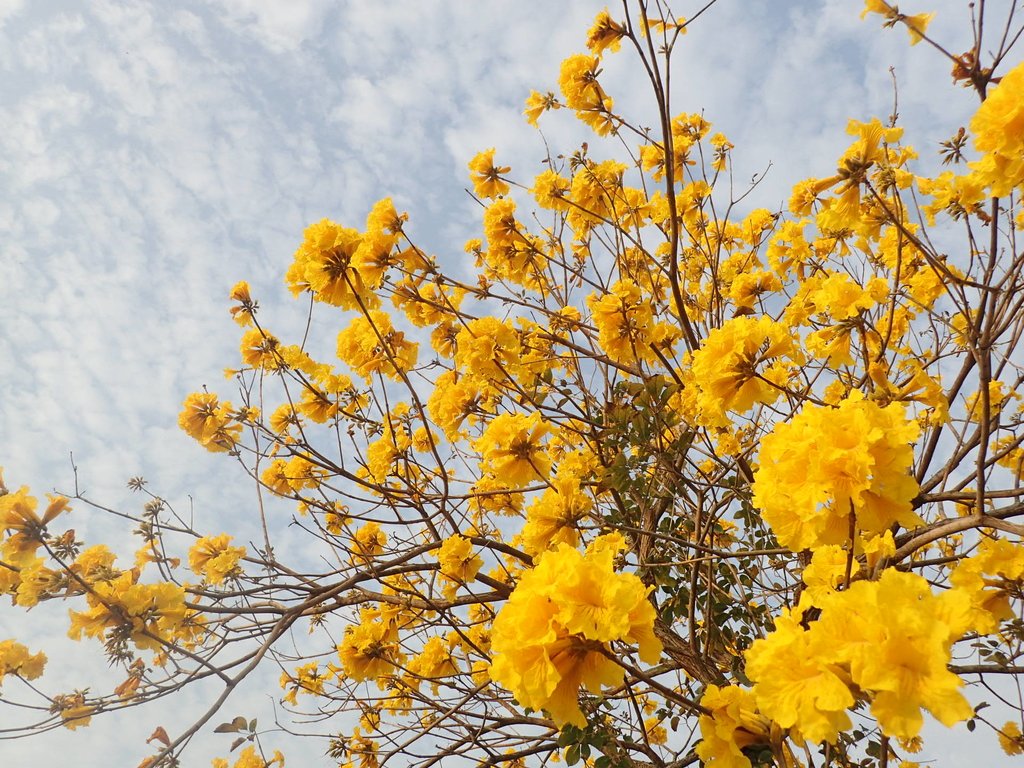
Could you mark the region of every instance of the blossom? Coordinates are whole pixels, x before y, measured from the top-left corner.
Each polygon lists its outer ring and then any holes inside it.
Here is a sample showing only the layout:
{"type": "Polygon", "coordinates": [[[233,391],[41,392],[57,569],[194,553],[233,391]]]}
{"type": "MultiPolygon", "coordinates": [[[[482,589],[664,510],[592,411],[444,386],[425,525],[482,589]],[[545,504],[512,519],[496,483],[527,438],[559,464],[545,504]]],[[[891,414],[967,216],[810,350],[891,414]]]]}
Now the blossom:
{"type": "Polygon", "coordinates": [[[186,397],[183,407],[178,419],[179,426],[189,435],[210,451],[231,451],[241,435],[242,425],[232,419],[233,409],[230,402],[220,402],[216,394],[210,393],[192,393],[186,397]]]}
{"type": "Polygon", "coordinates": [[[456,535],[445,540],[437,552],[438,561],[442,578],[452,583],[453,587],[459,584],[464,584],[473,580],[476,576],[483,564],[482,559],[474,552],[472,543],[467,537],[456,535]]]}
{"type": "Polygon", "coordinates": [[[1024,736],[1018,723],[1011,721],[1007,721],[999,730],[998,735],[998,739],[1000,746],[1006,754],[1012,756],[1024,753],[1024,736]]]}
{"type": "Polygon", "coordinates": [[[396,666],[403,663],[405,658],[399,648],[396,634],[393,628],[387,621],[364,621],[357,625],[350,625],[337,649],[345,675],[357,682],[381,677],[393,671],[396,666]]]}
{"type": "Polygon", "coordinates": [[[387,534],[383,531],[378,523],[370,521],[364,525],[355,532],[352,541],[352,554],[354,560],[365,561],[382,553],[388,538],[387,534]]]}
{"type": "Polygon", "coordinates": [[[483,470],[512,486],[523,486],[547,476],[552,462],[544,451],[541,442],[549,431],[548,425],[544,423],[539,413],[534,412],[528,415],[518,414],[502,414],[494,418],[488,425],[482,436],[474,442],[473,447],[481,454],[483,470]]]}
{"type": "Polygon", "coordinates": [[[766,316],[758,318],[740,316],[730,320],[710,332],[699,348],[691,356],[689,373],[695,386],[690,393],[697,422],[705,426],[728,427],[732,425],[728,412],[744,413],[758,403],[773,404],[780,396],[789,378],[789,370],[800,358],[792,333],[786,326],[766,316]]]}
{"type": "Polygon", "coordinates": [[[381,373],[397,381],[417,364],[418,344],[407,340],[404,333],[395,329],[388,313],[374,309],[367,315],[358,316],[338,335],[337,348],[338,357],[360,376],[369,379],[376,373],[381,373]]]}
{"type": "Polygon", "coordinates": [[[193,617],[185,605],[185,592],[183,587],[167,582],[144,584],[137,583],[138,570],[124,572],[111,580],[95,582],[86,597],[89,607],[86,611],[69,610],[70,622],[69,637],[79,641],[83,635],[104,639],[109,630],[119,629],[139,648],[145,650],[159,650],[164,642],[171,642],[189,631],[187,623],[193,617]]]}
{"type": "Polygon", "coordinates": [[[622,537],[612,537],[615,541],[600,542],[583,554],[564,544],[540,557],[536,567],[525,572],[493,623],[491,679],[510,690],[521,705],[537,710],[546,709],[557,724],[570,723],[581,727],[587,724],[577,700],[579,686],[585,686],[591,693],[599,694],[603,687],[620,684],[624,670],[607,656],[608,644],[617,641],[638,643],[641,660],[654,664],[661,655],[661,644],[653,634],[654,609],[646,597],[649,591],[636,575],[613,572],[613,559],[622,537]]]}
{"type": "Polygon", "coordinates": [[[859,691],[871,701],[871,710],[885,735],[903,739],[916,738],[923,724],[922,709],[926,709],[946,726],[971,718],[973,709],[960,691],[964,681],[948,670],[952,644],[973,626],[969,596],[955,590],[934,595],[922,576],[886,569],[878,581],[857,581],[845,590],[818,597],[822,614],[806,628],[800,622],[803,608],[779,616],[773,633],[756,641],[746,653],[746,673],[755,684],[753,690],[759,710],[783,727],[794,728],[811,741],[835,741],[839,732],[850,726],[846,710],[855,703],[854,691],[859,691]]]}
{"type": "Polygon", "coordinates": [[[598,330],[598,341],[604,351],[612,361],[633,364],[642,361],[653,361],[658,357],[654,349],[668,349],[679,338],[679,330],[673,324],[655,321],[653,304],[639,286],[631,280],[625,279],[616,282],[606,294],[600,296],[592,294],[586,298],[591,312],[591,320],[598,330]]]}
{"type": "Polygon", "coordinates": [[[247,331],[243,336],[240,344],[242,359],[246,365],[253,368],[273,371],[280,368],[282,362],[278,354],[279,340],[272,335],[262,330],[254,328],[247,331]]]}
{"type": "Polygon", "coordinates": [[[701,706],[708,710],[710,714],[703,714],[697,719],[702,739],[696,748],[696,753],[708,768],[751,768],[750,760],[741,752],[745,748],[758,744],[767,744],[769,739],[769,721],[758,713],[754,697],[750,690],[735,685],[720,687],[716,685],[708,685],[701,699],[701,706]]]}
{"type": "Polygon", "coordinates": [[[189,551],[189,565],[192,571],[201,576],[212,585],[220,584],[227,578],[238,572],[238,561],[247,555],[244,547],[233,547],[229,546],[232,537],[226,534],[213,537],[209,536],[198,539],[189,551]]]}
{"type": "Polygon", "coordinates": [[[1008,195],[1012,189],[1024,183],[1024,63],[1020,63],[1005,74],[997,86],[991,89],[971,120],[970,128],[975,138],[975,147],[983,154],[981,159],[970,165],[974,175],[990,187],[991,195],[996,197],[1008,195]]]}
{"type": "Polygon", "coordinates": [[[286,275],[286,282],[294,295],[308,290],[318,300],[347,309],[376,308],[380,302],[372,290],[379,286],[380,276],[373,270],[368,270],[355,263],[354,258],[363,238],[357,230],[343,227],[328,219],[324,219],[305,230],[303,242],[295,253],[294,260],[286,275]]]}
{"type": "Polygon", "coordinates": [[[592,127],[598,135],[607,135],[614,127],[611,114],[614,102],[606,93],[597,80],[601,58],[596,55],[577,54],[569,57],[562,62],[559,78],[559,84],[567,106],[575,110],[578,118],[592,127]]]}
{"type": "Polygon", "coordinates": [[[508,194],[510,188],[508,183],[502,180],[500,176],[508,173],[511,169],[506,166],[497,167],[494,163],[495,148],[491,148],[478,153],[468,164],[475,193],[481,198],[496,198],[508,194]]]}
{"type": "Polygon", "coordinates": [[[232,289],[229,296],[231,300],[239,302],[239,305],[230,308],[230,312],[235,322],[244,327],[249,326],[253,324],[253,316],[257,306],[251,297],[249,284],[245,281],[239,281],[232,289]]]}
{"type": "Polygon", "coordinates": [[[878,535],[895,523],[912,528],[920,523],[910,504],[919,487],[909,471],[914,455],[910,444],[920,432],[917,423],[906,418],[903,406],[897,402],[884,407],[858,397],[850,397],[833,407],[808,405],[790,421],[779,423],[762,441],[758,468],[754,475],[753,500],[781,544],[795,550],[847,542],[852,513],[856,532],[862,535],[878,535]]]}
{"type": "Polygon", "coordinates": [[[442,637],[434,636],[425,643],[421,652],[409,662],[408,667],[410,672],[417,677],[434,680],[459,673],[458,667],[451,653],[451,649],[442,637]]]}
{"type": "Polygon", "coordinates": [[[0,685],[5,675],[16,675],[27,680],[38,679],[42,674],[48,658],[42,653],[31,654],[26,646],[11,639],[0,641],[0,685]]]}
{"type": "Polygon", "coordinates": [[[855,698],[849,687],[849,677],[834,660],[828,644],[832,638],[821,632],[806,632],[800,624],[800,613],[786,612],[776,619],[774,631],[751,647],[746,654],[746,674],[755,684],[753,691],[759,710],[784,728],[797,728],[804,737],[815,743],[825,741],[834,742],[840,732],[850,728],[851,722],[846,710],[854,705],[855,698]]]}
{"type": "Polygon", "coordinates": [[[528,124],[534,127],[538,127],[538,120],[540,115],[547,110],[560,108],[561,104],[557,100],[553,93],[542,94],[536,91],[531,91],[530,96],[526,99],[524,114],[526,116],[528,124]]]}
{"type": "Polygon", "coordinates": [[[622,24],[611,19],[606,7],[597,16],[587,34],[586,44],[588,49],[595,55],[600,55],[606,50],[617,52],[621,45],[620,40],[626,35],[626,30],[622,24]]]}
{"type": "Polygon", "coordinates": [[[525,551],[532,556],[536,556],[548,549],[564,543],[575,547],[579,539],[579,532],[576,526],[589,513],[593,506],[592,500],[583,490],[575,478],[554,478],[549,488],[529,505],[526,511],[526,522],[521,533],[522,545],[525,551]]]}
{"type": "Polygon", "coordinates": [[[1000,622],[1013,616],[1008,597],[1024,579],[1024,547],[1019,543],[1001,539],[982,538],[975,555],[960,561],[949,578],[956,591],[969,597],[971,604],[972,623],[979,632],[987,634],[996,631],[1000,622]]]}

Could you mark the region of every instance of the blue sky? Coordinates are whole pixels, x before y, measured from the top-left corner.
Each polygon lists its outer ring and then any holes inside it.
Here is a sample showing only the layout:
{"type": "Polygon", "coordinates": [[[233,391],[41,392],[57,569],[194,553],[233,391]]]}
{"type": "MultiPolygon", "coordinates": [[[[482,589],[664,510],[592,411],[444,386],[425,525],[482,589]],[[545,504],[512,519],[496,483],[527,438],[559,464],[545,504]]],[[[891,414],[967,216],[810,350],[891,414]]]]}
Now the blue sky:
{"type": "MultiPolygon", "coordinates": [[[[71,491],[73,450],[81,484],[95,500],[130,509],[142,504],[124,488],[129,476],[144,475],[155,492],[192,511],[199,527],[216,532],[249,522],[254,489],[227,457],[209,455],[179,431],[175,420],[184,395],[205,385],[229,393],[220,371],[236,363],[238,332],[227,312],[227,295],[234,282],[248,278],[271,328],[283,337],[301,331],[305,312],[289,298],[282,277],[306,225],[326,216],[358,228],[374,201],[388,194],[406,211],[418,243],[454,269],[465,269],[462,242],[478,233],[479,212],[466,193],[466,161],[491,145],[519,179],[539,173],[545,144],[519,115],[530,89],[554,89],[560,59],[583,48],[585,30],[603,3],[409,0],[381,3],[310,0],[93,0],[0,0],[0,361],[0,459],[8,485],[71,491]]],[[[903,31],[882,31],[874,18],[861,22],[856,0],[720,0],[681,42],[673,97],[678,111],[700,111],[733,141],[736,185],[772,166],[750,203],[777,208],[799,178],[827,174],[846,143],[846,119],[888,116],[892,108],[891,65],[898,79],[900,115],[927,168],[936,165],[932,150],[966,121],[973,106],[969,94],[948,87],[948,65],[924,45],[910,49],[903,31]]],[[[186,699],[98,720],[90,729],[0,744],[0,765],[47,765],[56,750],[75,750],[77,768],[136,763],[147,753],[141,741],[160,723],[173,733],[205,699],[195,693],[186,699]]],[[[0,607],[0,635],[33,639],[53,657],[54,671],[82,687],[105,668],[98,647],[63,641],[63,606],[25,616],[0,607]]],[[[938,11],[932,30],[955,51],[967,50],[966,2],[903,2],[905,12],[938,11]]],[[[622,53],[608,62],[606,87],[626,114],[648,114],[647,92],[622,53]]],[[[127,537],[108,520],[79,509],[72,525],[89,542],[127,537]]],[[[541,126],[555,150],[571,151],[581,135],[567,115],[554,115],[541,126]]],[[[254,683],[224,709],[269,718],[269,697],[254,683]]],[[[195,766],[224,751],[225,739],[202,736],[190,756],[195,766]]],[[[320,751],[307,746],[286,749],[298,765],[313,759],[320,751]]],[[[701,3],[675,3],[683,16],[701,3]]]]}

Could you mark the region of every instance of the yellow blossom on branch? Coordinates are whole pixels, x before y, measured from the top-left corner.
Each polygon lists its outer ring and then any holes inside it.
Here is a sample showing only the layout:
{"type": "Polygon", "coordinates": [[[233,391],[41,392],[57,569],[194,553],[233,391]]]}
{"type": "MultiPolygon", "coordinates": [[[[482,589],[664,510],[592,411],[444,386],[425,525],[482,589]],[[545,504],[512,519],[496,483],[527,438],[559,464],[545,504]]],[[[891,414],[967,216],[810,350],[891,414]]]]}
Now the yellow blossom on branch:
{"type": "Polygon", "coordinates": [[[580,685],[595,694],[622,681],[623,670],[609,655],[610,643],[622,641],[639,645],[639,658],[648,663],[657,662],[663,648],[653,632],[654,609],[647,598],[648,590],[637,576],[612,570],[617,542],[598,542],[584,554],[564,544],[540,557],[537,566],[523,574],[509,600],[493,622],[492,643],[494,658],[490,671],[491,679],[511,691],[522,706],[547,710],[556,723],[586,724],[577,700],[580,685]]]}

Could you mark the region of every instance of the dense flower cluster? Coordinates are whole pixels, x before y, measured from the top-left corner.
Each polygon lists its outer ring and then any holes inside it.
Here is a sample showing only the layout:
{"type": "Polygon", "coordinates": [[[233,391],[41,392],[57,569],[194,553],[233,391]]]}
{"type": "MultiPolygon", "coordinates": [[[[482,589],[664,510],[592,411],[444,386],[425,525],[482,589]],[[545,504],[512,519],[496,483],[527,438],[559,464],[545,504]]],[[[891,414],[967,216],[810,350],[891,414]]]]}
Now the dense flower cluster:
{"type": "Polygon", "coordinates": [[[536,567],[522,574],[506,605],[494,620],[491,644],[495,657],[489,673],[492,679],[509,689],[522,705],[537,710],[545,709],[558,724],[586,725],[586,719],[577,703],[581,685],[594,694],[622,682],[624,671],[611,655],[611,644],[620,641],[639,645],[640,660],[655,664],[663,648],[653,632],[654,610],[647,597],[649,591],[635,575],[613,572],[614,554],[625,544],[620,536],[610,535],[597,539],[584,554],[564,544],[540,557],[536,567]]]}
{"type": "Polygon", "coordinates": [[[845,543],[853,530],[859,536],[879,535],[894,524],[912,528],[921,522],[910,505],[919,487],[909,472],[913,456],[911,444],[920,431],[917,423],[907,420],[902,406],[894,403],[882,408],[875,402],[854,397],[843,400],[835,407],[807,406],[789,421],[780,423],[762,440],[758,467],[753,480],[753,501],[782,544],[795,550],[845,543]]]}

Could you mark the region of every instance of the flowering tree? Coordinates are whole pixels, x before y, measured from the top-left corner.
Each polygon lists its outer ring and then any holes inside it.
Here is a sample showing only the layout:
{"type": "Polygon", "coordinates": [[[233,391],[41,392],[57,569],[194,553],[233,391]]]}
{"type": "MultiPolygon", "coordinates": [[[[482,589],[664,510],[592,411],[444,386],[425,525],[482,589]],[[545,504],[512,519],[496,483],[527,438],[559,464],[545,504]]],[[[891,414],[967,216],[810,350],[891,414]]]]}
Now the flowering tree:
{"type": "Polygon", "coordinates": [[[920,177],[896,119],[850,120],[851,145],[823,176],[798,182],[785,211],[743,210],[730,182],[731,143],[701,115],[675,112],[667,88],[675,47],[691,22],[643,0],[597,16],[582,52],[562,62],[558,93],[531,93],[524,112],[531,125],[568,109],[596,133],[595,144],[549,157],[539,175],[519,177],[488,149],[468,163],[482,211],[482,238],[466,243],[477,277],[467,282],[417,245],[414,224],[387,199],[374,204],[361,230],[326,220],[310,225],[285,276],[290,291],[342,328],[326,354],[314,340],[278,339],[243,281],[233,289],[231,313],[244,331],[232,402],[205,390],[186,397],[179,425],[205,448],[233,457],[261,491],[294,503],[304,546],[282,547],[273,509],[262,513],[262,545],[239,547],[227,533],[196,531],[154,494],[135,521],[142,545],[131,562],[60,527],[68,507],[91,501],[54,495],[44,510],[25,487],[0,496],[0,590],[25,609],[53,599],[68,602],[71,637],[100,644],[122,676],[89,692],[44,693],[44,654],[13,639],[0,641],[2,697],[45,703],[38,729],[85,726],[90,718],[174,692],[195,679],[218,678],[224,692],[186,734],[155,733],[148,767],[177,765],[181,748],[201,726],[238,734],[231,757],[214,765],[259,768],[285,761],[253,721],[217,715],[228,694],[259,664],[281,666],[281,704],[295,716],[313,715],[330,737],[328,754],[343,766],[586,763],[595,766],[914,765],[926,712],[947,727],[964,721],[1012,754],[1024,751],[1021,708],[1004,695],[1024,668],[1022,503],[1024,259],[1015,235],[1024,226],[1024,66],[1009,67],[1006,54],[1021,32],[1012,19],[983,47],[997,21],[976,10],[973,50],[956,55],[926,33],[930,14],[906,15],[884,0],[867,0],[865,12],[907,32],[980,99],[971,124],[942,145],[944,173],[920,177]],[[614,52],[629,59],[650,89],[659,122],[649,131],[620,114],[600,81],[603,61],[614,52]],[[304,644],[280,641],[299,627],[309,633],[304,644]]]}

